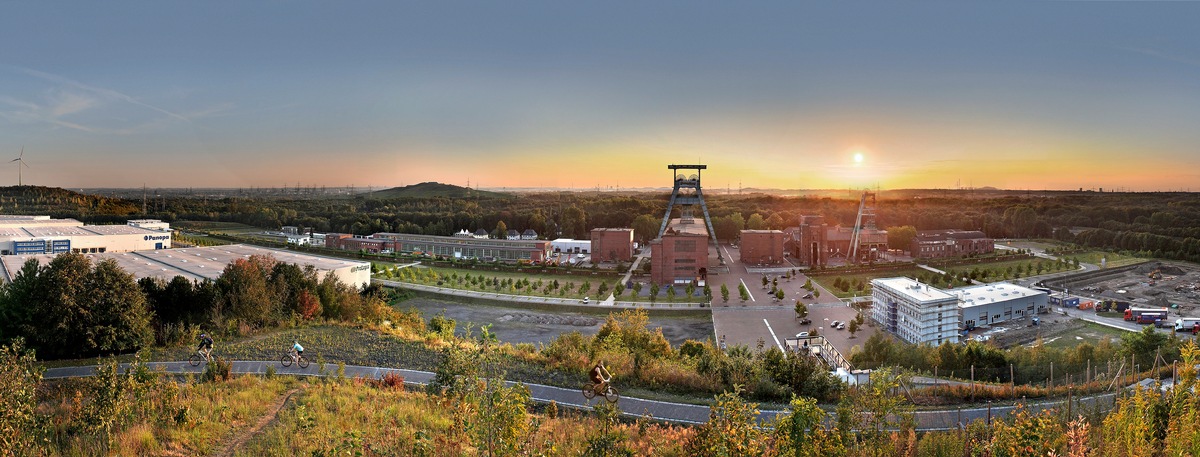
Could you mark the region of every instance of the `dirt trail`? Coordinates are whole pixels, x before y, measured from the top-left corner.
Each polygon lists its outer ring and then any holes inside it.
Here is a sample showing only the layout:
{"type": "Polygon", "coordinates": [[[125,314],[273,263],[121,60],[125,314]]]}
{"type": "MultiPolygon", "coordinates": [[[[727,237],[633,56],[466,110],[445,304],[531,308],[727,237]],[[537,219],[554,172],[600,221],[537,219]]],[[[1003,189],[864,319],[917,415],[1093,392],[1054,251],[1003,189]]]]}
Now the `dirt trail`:
{"type": "Polygon", "coordinates": [[[276,420],[279,412],[284,406],[300,389],[292,389],[281,396],[259,420],[254,426],[243,431],[237,434],[227,446],[220,452],[214,455],[225,457],[232,457],[236,451],[247,443],[250,439],[276,420]]]}

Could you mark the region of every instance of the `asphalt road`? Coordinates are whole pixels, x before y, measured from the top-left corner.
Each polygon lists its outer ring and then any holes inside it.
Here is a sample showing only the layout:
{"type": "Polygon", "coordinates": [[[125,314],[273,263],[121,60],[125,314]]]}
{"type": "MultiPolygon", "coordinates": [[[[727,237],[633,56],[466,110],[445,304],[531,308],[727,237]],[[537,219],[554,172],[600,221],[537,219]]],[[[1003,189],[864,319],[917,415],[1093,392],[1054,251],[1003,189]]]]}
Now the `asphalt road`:
{"type": "MultiPolygon", "coordinates": [[[[627,416],[649,415],[656,419],[670,422],[695,424],[707,422],[710,409],[706,406],[668,402],[622,396],[617,404],[627,416]]],[[[1013,406],[989,408],[952,409],[933,411],[917,411],[915,415],[918,430],[944,430],[956,428],[976,420],[1005,417],[1013,410],[1013,406]]],[[[276,373],[285,375],[337,377],[337,365],[326,363],[324,375],[315,363],[303,370],[296,366],[284,367],[277,362],[259,361],[233,361],[231,371],[238,374],[265,374],[268,366],[275,365],[276,373]]],[[[534,401],[545,403],[552,401],[562,405],[586,408],[604,399],[585,400],[580,390],[535,384],[527,384],[534,401]]],[[[430,372],[403,369],[346,365],[344,375],[348,378],[358,377],[377,379],[390,372],[402,376],[407,384],[424,385],[433,379],[434,374],[430,372]]],[[[97,365],[48,368],[42,376],[46,379],[57,379],[95,376],[97,365]]],[[[1115,393],[1073,399],[1073,407],[1091,410],[1107,410],[1112,407],[1115,393]]],[[[146,362],[149,369],[178,374],[203,372],[204,365],[192,367],[188,362],[146,362]]],[[[1065,407],[1065,401],[1051,401],[1026,405],[1032,411],[1054,408],[1065,407]]],[[[772,419],[784,411],[774,410],[761,410],[759,416],[760,420],[772,419]]],[[[121,364],[122,369],[127,369],[128,364],[121,364]]]]}

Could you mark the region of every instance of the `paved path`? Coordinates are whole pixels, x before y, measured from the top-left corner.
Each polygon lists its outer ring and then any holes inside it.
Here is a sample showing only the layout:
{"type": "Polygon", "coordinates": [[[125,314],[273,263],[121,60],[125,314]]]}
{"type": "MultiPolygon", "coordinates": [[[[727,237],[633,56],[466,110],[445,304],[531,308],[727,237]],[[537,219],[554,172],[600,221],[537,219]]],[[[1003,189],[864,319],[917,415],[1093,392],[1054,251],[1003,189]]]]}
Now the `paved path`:
{"type": "MultiPolygon", "coordinates": [[[[622,396],[618,403],[625,415],[634,416],[649,415],[656,419],[670,422],[695,424],[707,422],[709,414],[709,406],[668,402],[622,396]]],[[[917,430],[944,430],[956,428],[974,421],[1007,416],[1014,406],[992,407],[915,412],[917,430]]],[[[231,371],[240,374],[265,374],[267,367],[273,365],[279,375],[337,377],[337,364],[326,363],[324,375],[316,363],[303,370],[297,366],[283,367],[277,362],[259,361],[233,361],[231,371]]],[[[600,398],[585,400],[579,390],[527,383],[534,401],[546,403],[553,401],[561,405],[585,408],[604,400],[600,398]]],[[[403,375],[406,384],[425,385],[435,377],[432,372],[391,368],[345,365],[344,376],[377,379],[388,373],[403,375]]],[[[56,379],[95,376],[97,365],[48,368],[42,376],[46,379],[56,379]]],[[[1115,393],[1109,393],[1085,398],[1075,398],[1072,406],[1078,410],[1082,407],[1091,410],[1108,410],[1113,406],[1115,393]]],[[[168,373],[184,373],[201,374],[205,365],[192,367],[188,362],[145,362],[151,370],[161,370],[168,373]]],[[[1066,406],[1066,400],[1029,404],[1028,409],[1035,411],[1066,406]]],[[[785,411],[773,410],[761,410],[759,416],[760,420],[772,419],[785,411]]],[[[120,366],[127,370],[128,364],[124,363],[120,366]]]]}
{"type": "Polygon", "coordinates": [[[640,264],[649,254],[648,249],[642,251],[643,252],[636,255],[630,267],[622,278],[620,284],[628,284],[637,268],[640,264]]]}
{"type": "Polygon", "coordinates": [[[643,309],[659,311],[679,311],[708,309],[706,304],[699,303],[665,302],[639,302],[604,300],[591,300],[585,304],[582,299],[493,293],[408,283],[396,281],[372,278],[370,282],[386,287],[407,289],[443,295],[501,301],[512,303],[525,303],[580,307],[603,309],[643,309]]]}

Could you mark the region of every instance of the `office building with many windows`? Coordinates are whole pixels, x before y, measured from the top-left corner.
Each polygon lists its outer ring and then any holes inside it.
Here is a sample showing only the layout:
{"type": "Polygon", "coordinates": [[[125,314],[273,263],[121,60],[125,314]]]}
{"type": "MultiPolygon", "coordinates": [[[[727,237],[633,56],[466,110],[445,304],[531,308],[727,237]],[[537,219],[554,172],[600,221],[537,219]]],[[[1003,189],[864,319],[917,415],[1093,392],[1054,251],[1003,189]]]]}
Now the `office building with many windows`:
{"type": "Polygon", "coordinates": [[[909,278],[897,277],[876,279],[872,279],[872,318],[886,330],[911,343],[926,343],[937,345],[947,342],[955,343],[960,341],[961,325],[958,296],[909,278]]]}

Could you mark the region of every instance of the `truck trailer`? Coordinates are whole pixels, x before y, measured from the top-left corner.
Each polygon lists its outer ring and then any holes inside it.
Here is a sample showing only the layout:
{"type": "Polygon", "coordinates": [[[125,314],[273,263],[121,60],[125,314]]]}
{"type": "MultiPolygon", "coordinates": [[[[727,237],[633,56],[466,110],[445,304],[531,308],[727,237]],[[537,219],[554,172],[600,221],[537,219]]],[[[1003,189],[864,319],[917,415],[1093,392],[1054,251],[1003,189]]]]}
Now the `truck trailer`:
{"type": "Polygon", "coordinates": [[[1148,308],[1130,307],[1124,310],[1124,321],[1138,321],[1138,318],[1144,313],[1154,313],[1161,312],[1165,314],[1168,310],[1165,308],[1148,308]]]}
{"type": "Polygon", "coordinates": [[[1141,324],[1154,324],[1160,321],[1166,321],[1167,315],[1165,311],[1160,312],[1154,311],[1156,312],[1144,312],[1140,314],[1137,318],[1136,323],[1141,324]]]}
{"type": "Polygon", "coordinates": [[[1180,318],[1175,321],[1174,332],[1195,332],[1196,326],[1200,324],[1200,318],[1190,318],[1186,317],[1184,318],[1180,318]]]}

